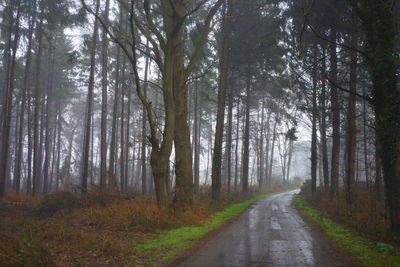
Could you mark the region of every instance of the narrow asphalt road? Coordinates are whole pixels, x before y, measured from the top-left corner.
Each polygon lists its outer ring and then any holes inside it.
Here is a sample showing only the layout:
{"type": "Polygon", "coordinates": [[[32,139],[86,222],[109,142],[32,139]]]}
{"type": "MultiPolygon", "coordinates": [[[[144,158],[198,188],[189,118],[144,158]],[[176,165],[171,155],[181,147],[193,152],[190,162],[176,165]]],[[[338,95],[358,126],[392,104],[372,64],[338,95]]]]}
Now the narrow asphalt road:
{"type": "Polygon", "coordinates": [[[328,266],[348,266],[337,256],[335,252],[326,241],[320,239],[314,230],[306,224],[291,205],[291,201],[297,190],[274,195],[259,201],[241,215],[234,221],[220,231],[196,251],[181,262],[179,266],[191,267],[234,266],[328,266]]]}

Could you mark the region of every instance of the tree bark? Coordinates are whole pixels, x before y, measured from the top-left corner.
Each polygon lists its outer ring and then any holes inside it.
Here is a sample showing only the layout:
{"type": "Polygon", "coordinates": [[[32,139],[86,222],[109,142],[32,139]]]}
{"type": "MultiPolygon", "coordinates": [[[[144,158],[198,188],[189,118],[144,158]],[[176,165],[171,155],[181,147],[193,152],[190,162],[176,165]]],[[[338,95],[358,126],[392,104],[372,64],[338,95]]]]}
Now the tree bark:
{"type": "Polygon", "coordinates": [[[174,140],[176,163],[176,178],[174,204],[176,206],[190,206],[193,202],[193,182],[192,155],[190,141],[190,131],[188,123],[188,103],[187,105],[188,93],[185,77],[184,54],[183,27],[178,26],[184,18],[185,14],[184,2],[179,0],[174,2],[174,14],[169,19],[172,24],[174,29],[170,29],[173,34],[170,41],[172,45],[171,53],[173,64],[173,82],[176,120],[175,118],[174,140]]]}
{"type": "MultiPolygon", "coordinates": [[[[356,97],[355,93],[357,92],[357,52],[353,50],[350,53],[350,93],[348,97],[347,126],[347,143],[346,147],[347,151],[346,182],[346,201],[350,206],[353,202],[354,186],[355,185],[356,161],[357,136],[356,119],[356,97]]],[[[351,35],[352,43],[352,47],[357,48],[357,36],[355,28],[357,24],[353,14],[353,27],[351,35]]]]}
{"type": "Polygon", "coordinates": [[[259,147],[258,152],[259,150],[259,166],[258,164],[259,170],[259,189],[260,191],[263,187],[264,170],[263,166],[264,160],[263,158],[264,154],[264,113],[264,106],[265,104],[263,100],[261,108],[262,109],[261,116],[261,125],[259,147]]]}
{"type": "Polygon", "coordinates": [[[265,160],[265,185],[267,186],[271,185],[269,183],[269,174],[270,176],[269,169],[269,164],[270,166],[269,157],[270,143],[271,133],[270,124],[271,112],[268,112],[266,124],[266,137],[265,160]]]}
{"type": "MultiPolygon", "coordinates": [[[[41,150],[39,137],[40,139],[39,122],[39,118],[41,106],[41,85],[40,81],[41,77],[41,64],[43,45],[43,35],[42,31],[43,21],[43,17],[42,17],[37,28],[38,50],[36,54],[36,76],[34,96],[35,101],[34,102],[33,127],[33,166],[32,189],[32,195],[35,196],[38,192],[39,186],[39,182],[41,171],[41,167],[40,150],[41,150]]],[[[41,14],[44,12],[41,10],[41,14]]]]}
{"type": "Polygon", "coordinates": [[[354,10],[360,17],[362,21],[367,39],[367,43],[368,47],[366,51],[367,60],[373,85],[372,90],[373,97],[371,102],[374,107],[376,118],[376,133],[380,157],[382,162],[383,176],[385,184],[385,191],[389,212],[392,231],[399,235],[400,231],[400,125],[398,117],[400,113],[400,92],[398,89],[399,78],[397,77],[398,69],[396,52],[398,31],[396,26],[397,18],[393,6],[393,2],[389,0],[382,1],[364,1],[359,5],[351,1],[354,10]]]}
{"type": "MultiPolygon", "coordinates": [[[[33,1],[29,9],[31,13],[29,20],[28,38],[28,42],[26,56],[24,74],[23,82],[22,87],[22,93],[21,110],[19,115],[18,148],[16,156],[15,164],[14,178],[16,182],[16,194],[20,194],[21,170],[23,155],[24,145],[23,147],[24,131],[24,118],[26,106],[27,99],[28,83],[31,72],[32,48],[32,44],[34,27],[36,18],[36,1],[33,1]]],[[[31,169],[28,169],[29,174],[31,169]]],[[[28,109],[29,107],[29,103],[28,101],[28,109]]]]}
{"type": "Polygon", "coordinates": [[[198,195],[200,187],[199,181],[200,161],[200,124],[199,113],[202,114],[199,110],[199,89],[196,82],[194,96],[194,133],[193,137],[194,149],[194,193],[198,195]]]}
{"type": "MultiPolygon", "coordinates": [[[[100,144],[100,189],[102,190],[106,187],[107,171],[107,112],[108,98],[107,94],[108,80],[108,37],[106,32],[103,28],[102,35],[102,44],[101,53],[102,67],[101,72],[102,70],[101,90],[102,94],[101,111],[101,121],[100,144]]],[[[104,21],[108,24],[109,16],[109,10],[110,0],[106,0],[105,4],[105,8],[103,14],[104,21]]]]}
{"type": "Polygon", "coordinates": [[[116,143],[117,124],[118,110],[118,106],[120,94],[120,62],[121,54],[120,49],[118,46],[117,51],[116,67],[115,74],[115,83],[114,92],[113,115],[112,119],[110,144],[109,157],[109,166],[108,170],[109,172],[108,174],[111,178],[111,176],[115,176],[116,171],[115,168],[116,143]]]}
{"type": "MultiPolygon", "coordinates": [[[[2,132],[1,136],[0,173],[0,198],[4,196],[5,192],[6,183],[9,158],[9,151],[10,143],[9,145],[10,135],[11,122],[12,110],[12,104],[14,89],[14,80],[15,72],[16,56],[18,45],[19,36],[20,28],[19,26],[20,22],[20,13],[21,1],[19,0],[15,6],[17,11],[17,15],[15,21],[15,27],[14,36],[13,40],[9,39],[10,47],[11,47],[9,60],[7,68],[6,85],[4,90],[4,94],[2,110],[2,132]]],[[[11,23],[14,22],[13,15],[13,7],[11,7],[10,16],[10,36],[11,34],[11,23]]]]}
{"type": "MultiPolygon", "coordinates": [[[[224,123],[225,107],[227,84],[228,76],[229,54],[230,19],[223,19],[222,24],[222,35],[223,33],[221,48],[220,48],[219,71],[218,97],[217,110],[217,116],[215,133],[214,144],[214,150],[212,164],[212,199],[216,200],[220,197],[221,189],[221,176],[222,154],[222,147],[224,128],[224,123]]],[[[228,17],[231,13],[231,3],[225,1],[224,12],[223,16],[227,15],[228,17]]]]}
{"type": "Polygon", "coordinates": [[[248,192],[248,187],[249,165],[249,149],[250,127],[250,93],[251,75],[248,69],[246,76],[247,74],[246,81],[246,96],[245,125],[243,147],[244,145],[243,160],[243,164],[242,185],[242,191],[244,192],[248,192]]]}
{"type": "Polygon", "coordinates": [[[320,101],[321,107],[321,121],[320,130],[322,151],[322,160],[323,178],[325,191],[329,193],[330,183],[329,172],[328,149],[327,145],[326,124],[327,113],[326,104],[326,62],[325,58],[326,56],[326,48],[325,45],[322,49],[323,53],[323,57],[321,73],[322,79],[321,97],[320,101]]]}
{"type": "Polygon", "coordinates": [[[56,43],[53,46],[53,40],[49,37],[48,60],[48,70],[47,87],[46,112],[45,135],[45,144],[44,148],[45,154],[44,165],[43,169],[44,173],[43,180],[43,193],[47,195],[49,183],[49,171],[51,155],[51,148],[52,144],[51,143],[53,131],[50,129],[51,117],[51,109],[53,97],[52,86],[53,88],[53,78],[54,60],[55,62],[54,53],[54,46],[56,43]]]}
{"type": "Polygon", "coordinates": [[[236,128],[235,153],[235,169],[234,188],[234,192],[238,191],[237,190],[238,181],[239,173],[239,155],[238,151],[239,145],[239,137],[240,119],[240,102],[237,103],[236,119],[237,117],[236,128]]]}
{"type": "MultiPolygon", "coordinates": [[[[339,167],[340,145],[340,109],[338,93],[338,89],[332,83],[331,88],[331,99],[332,121],[332,146],[331,169],[331,198],[337,194],[339,177],[339,167]]],[[[337,59],[336,44],[332,43],[330,45],[330,80],[336,84],[337,80],[337,59]]],[[[331,40],[336,41],[336,22],[332,21],[331,30],[330,36],[331,40]]]]}
{"type": "Polygon", "coordinates": [[[268,185],[271,186],[272,182],[272,172],[273,166],[274,152],[276,137],[276,127],[278,122],[278,118],[276,116],[273,131],[272,143],[271,148],[271,152],[268,176],[268,185]]]}
{"type": "Polygon", "coordinates": [[[232,176],[232,137],[233,117],[233,97],[232,84],[231,82],[228,88],[228,114],[227,121],[228,119],[227,140],[226,144],[227,164],[227,188],[229,194],[231,191],[231,187],[232,179],[231,174],[232,176]]]}
{"type": "MultiPolygon", "coordinates": [[[[86,115],[84,133],[84,139],[82,161],[82,165],[81,188],[81,193],[84,194],[87,192],[88,175],[89,165],[90,141],[92,121],[93,103],[94,78],[95,64],[96,47],[98,36],[98,20],[96,19],[95,21],[90,53],[90,69],[88,91],[86,105],[86,115]]],[[[99,15],[99,8],[100,4],[99,0],[96,0],[96,14],[99,15]]]]}
{"type": "MultiPolygon", "coordinates": [[[[143,104],[142,113],[142,123],[141,156],[141,168],[142,174],[141,172],[142,178],[142,194],[146,194],[147,192],[147,171],[146,173],[147,166],[146,161],[147,163],[146,156],[146,147],[147,131],[146,107],[143,104]]],[[[145,97],[147,98],[148,82],[149,63],[149,57],[146,57],[145,66],[145,72],[144,81],[143,92],[145,97]]],[[[146,49],[149,51],[149,45],[147,41],[146,49]]]]}
{"type": "Polygon", "coordinates": [[[311,189],[313,196],[316,192],[317,182],[317,162],[318,158],[317,151],[317,119],[318,115],[317,106],[317,45],[315,42],[314,47],[314,64],[312,72],[313,87],[312,96],[312,125],[311,148],[311,189]]]}

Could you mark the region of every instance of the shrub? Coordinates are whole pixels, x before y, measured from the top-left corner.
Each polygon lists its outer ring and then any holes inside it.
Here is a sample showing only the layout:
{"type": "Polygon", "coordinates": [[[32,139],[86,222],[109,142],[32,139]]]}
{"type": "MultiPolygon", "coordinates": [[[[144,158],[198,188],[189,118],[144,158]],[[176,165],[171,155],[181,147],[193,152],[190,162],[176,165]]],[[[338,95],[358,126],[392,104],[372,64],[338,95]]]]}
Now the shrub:
{"type": "Polygon", "coordinates": [[[43,266],[43,267],[51,265],[51,258],[48,251],[48,248],[40,242],[38,238],[35,238],[34,234],[30,231],[29,231],[23,235],[17,247],[15,256],[14,256],[10,265],[13,266],[22,266],[26,267],[33,266],[43,266]]]}

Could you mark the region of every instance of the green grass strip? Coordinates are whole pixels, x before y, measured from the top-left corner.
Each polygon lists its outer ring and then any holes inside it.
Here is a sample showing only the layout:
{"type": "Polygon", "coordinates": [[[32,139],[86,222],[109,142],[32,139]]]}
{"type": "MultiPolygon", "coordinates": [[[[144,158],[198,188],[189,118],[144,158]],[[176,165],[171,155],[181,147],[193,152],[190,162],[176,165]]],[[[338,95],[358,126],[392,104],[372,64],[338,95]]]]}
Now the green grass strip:
{"type": "Polygon", "coordinates": [[[209,232],[214,230],[221,226],[226,222],[242,212],[252,204],[262,199],[282,192],[274,192],[260,195],[240,203],[231,205],[222,211],[213,213],[213,215],[200,226],[195,226],[183,227],[168,231],[163,232],[155,239],[147,240],[142,244],[137,244],[134,249],[137,255],[143,256],[141,262],[136,258],[135,266],[157,266],[161,263],[171,259],[181,253],[186,249],[192,247],[195,243],[209,232]]]}
{"type": "Polygon", "coordinates": [[[335,223],[331,220],[326,218],[317,210],[311,207],[304,198],[297,196],[293,198],[293,202],[300,214],[306,217],[321,228],[323,232],[364,266],[400,266],[400,251],[392,246],[388,244],[380,242],[374,242],[367,239],[356,232],[339,225],[335,223]]]}

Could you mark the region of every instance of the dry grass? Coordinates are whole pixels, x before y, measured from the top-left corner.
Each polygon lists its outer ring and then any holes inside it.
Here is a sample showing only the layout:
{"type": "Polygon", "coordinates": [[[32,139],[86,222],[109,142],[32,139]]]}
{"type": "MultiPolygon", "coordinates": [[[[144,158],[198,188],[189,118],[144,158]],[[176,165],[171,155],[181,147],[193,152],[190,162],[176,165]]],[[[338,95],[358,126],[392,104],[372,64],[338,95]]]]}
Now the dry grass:
{"type": "Polygon", "coordinates": [[[399,240],[391,234],[389,221],[387,215],[384,199],[377,197],[375,193],[363,188],[357,188],[355,191],[353,204],[349,206],[346,202],[344,189],[341,188],[338,195],[332,200],[329,194],[319,190],[312,199],[309,194],[304,195],[309,201],[309,202],[323,214],[327,216],[331,219],[350,228],[355,230],[360,233],[377,242],[382,241],[394,244],[400,244],[399,240]]]}

